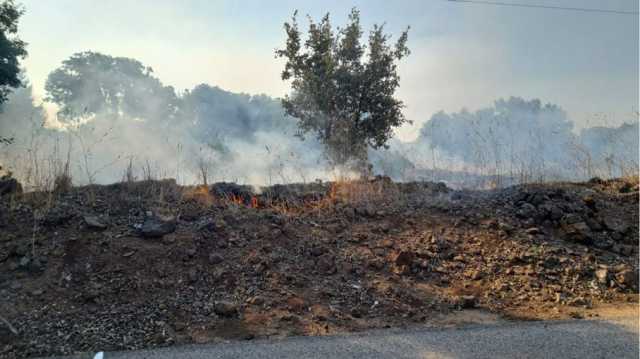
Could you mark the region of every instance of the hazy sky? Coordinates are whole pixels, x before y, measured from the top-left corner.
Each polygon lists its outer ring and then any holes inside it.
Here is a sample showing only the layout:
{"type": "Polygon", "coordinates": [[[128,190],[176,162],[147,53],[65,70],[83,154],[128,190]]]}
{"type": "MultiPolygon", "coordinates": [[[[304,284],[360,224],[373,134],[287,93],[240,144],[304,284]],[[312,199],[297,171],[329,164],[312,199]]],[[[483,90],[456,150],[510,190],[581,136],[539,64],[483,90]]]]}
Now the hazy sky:
{"type": "MultiPolygon", "coordinates": [[[[366,29],[372,24],[386,22],[388,31],[397,34],[408,25],[412,26],[408,43],[413,53],[399,66],[402,78],[399,95],[407,105],[405,113],[415,124],[398,130],[401,139],[410,139],[417,135],[417,128],[439,110],[457,111],[464,107],[471,110],[490,105],[498,97],[519,96],[560,104],[580,126],[608,123],[612,126],[633,118],[632,113],[638,109],[638,16],[495,6],[434,0],[402,1],[212,1],[205,0],[179,1],[142,0],[128,1],[58,0],[54,1],[31,0],[22,2],[27,10],[20,27],[21,37],[29,43],[29,57],[24,64],[37,96],[43,96],[46,75],[74,52],[90,50],[117,56],[133,57],[152,67],[163,82],[182,90],[200,83],[209,83],[232,91],[283,96],[288,86],[279,79],[282,61],[274,59],[274,50],[285,42],[282,25],[296,9],[315,18],[326,12],[331,12],[334,24],[343,24],[350,7],[358,6],[366,29]]],[[[638,11],[638,0],[504,0],[507,2],[638,11]]]]}

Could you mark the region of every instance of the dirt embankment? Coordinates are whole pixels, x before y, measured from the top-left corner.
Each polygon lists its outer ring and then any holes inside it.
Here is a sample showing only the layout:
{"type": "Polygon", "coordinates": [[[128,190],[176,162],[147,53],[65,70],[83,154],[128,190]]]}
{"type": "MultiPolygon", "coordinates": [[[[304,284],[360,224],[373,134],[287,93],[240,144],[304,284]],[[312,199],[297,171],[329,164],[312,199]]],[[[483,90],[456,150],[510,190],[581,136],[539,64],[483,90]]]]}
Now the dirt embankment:
{"type": "Polygon", "coordinates": [[[96,350],[120,350],[234,339],[296,335],[318,335],[390,326],[459,324],[458,310],[476,308],[501,318],[561,318],[590,316],[600,306],[638,301],[638,186],[628,181],[592,181],[588,183],[520,186],[494,191],[453,191],[440,184],[426,183],[395,184],[383,179],[372,182],[275,186],[255,194],[249,188],[223,183],[206,188],[178,187],[172,181],[146,182],[77,188],[53,196],[35,192],[0,199],[0,313],[16,332],[0,322],[0,357],[8,358],[64,354],[96,350]]]}

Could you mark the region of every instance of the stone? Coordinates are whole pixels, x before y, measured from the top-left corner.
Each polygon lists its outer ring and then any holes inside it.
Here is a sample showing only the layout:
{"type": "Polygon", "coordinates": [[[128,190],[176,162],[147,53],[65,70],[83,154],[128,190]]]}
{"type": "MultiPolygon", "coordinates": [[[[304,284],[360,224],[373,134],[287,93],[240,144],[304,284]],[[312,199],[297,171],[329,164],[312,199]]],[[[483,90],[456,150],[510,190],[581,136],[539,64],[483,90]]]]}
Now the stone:
{"type": "Polygon", "coordinates": [[[238,306],[234,303],[227,301],[216,301],[214,304],[214,312],[220,316],[229,317],[236,315],[238,312],[238,306]]]}
{"type": "Polygon", "coordinates": [[[19,260],[19,267],[24,268],[28,267],[31,261],[29,257],[25,256],[19,260]]]}
{"type": "Polygon", "coordinates": [[[380,270],[384,268],[384,262],[383,260],[378,258],[375,258],[369,261],[368,262],[368,266],[374,269],[380,270]]]}
{"type": "Polygon", "coordinates": [[[210,264],[214,265],[222,263],[224,260],[224,258],[219,254],[214,252],[210,254],[208,258],[210,264]]]}
{"type": "Polygon", "coordinates": [[[621,244],[614,244],[611,249],[614,252],[618,253],[623,256],[631,256],[634,252],[634,246],[621,244]]]}
{"type": "Polygon", "coordinates": [[[8,176],[4,176],[0,178],[0,196],[12,194],[19,194],[23,192],[22,187],[20,183],[14,178],[8,176]]]}
{"type": "Polygon", "coordinates": [[[498,228],[508,234],[511,234],[513,231],[513,227],[510,225],[504,222],[499,222],[498,224],[498,228]]]}
{"type": "Polygon", "coordinates": [[[525,219],[534,217],[537,215],[537,211],[535,206],[529,203],[526,203],[526,202],[521,205],[516,214],[521,218],[525,219]]]}
{"type": "Polygon", "coordinates": [[[293,296],[287,299],[287,305],[290,310],[294,312],[301,312],[306,308],[306,304],[304,300],[302,298],[293,296]]]}
{"type": "Polygon", "coordinates": [[[415,257],[414,253],[409,251],[399,251],[401,252],[397,253],[393,259],[393,262],[398,266],[408,266],[412,264],[415,257]]]}
{"type": "Polygon", "coordinates": [[[630,269],[625,269],[615,274],[615,278],[618,284],[628,288],[635,288],[638,286],[639,276],[637,271],[630,269]]]}
{"type": "Polygon", "coordinates": [[[265,303],[265,301],[264,297],[260,296],[253,296],[247,300],[247,304],[248,303],[252,305],[261,305],[265,303]]]}
{"type": "Polygon", "coordinates": [[[528,228],[526,231],[527,234],[532,235],[540,234],[543,232],[537,227],[530,227],[532,228],[528,228]]]}
{"type": "Polygon", "coordinates": [[[603,230],[603,228],[601,224],[598,221],[591,218],[587,218],[586,221],[585,221],[590,228],[592,230],[598,232],[603,230]]]}
{"type": "Polygon", "coordinates": [[[361,318],[366,315],[366,309],[361,307],[355,307],[351,309],[350,313],[352,317],[357,318],[361,318]]]}
{"type": "Polygon", "coordinates": [[[312,256],[317,257],[321,255],[325,252],[324,248],[320,246],[314,246],[309,251],[312,256]]]}
{"type": "Polygon", "coordinates": [[[90,215],[86,215],[83,217],[86,224],[89,228],[100,230],[103,230],[107,228],[107,226],[104,222],[103,223],[99,217],[90,215]]]}
{"type": "Polygon", "coordinates": [[[176,223],[175,218],[166,218],[152,217],[145,220],[140,229],[140,233],[143,237],[148,238],[159,238],[167,234],[171,233],[175,231],[177,226],[176,223]]]}
{"type": "Polygon", "coordinates": [[[616,232],[622,234],[626,233],[629,229],[629,225],[619,218],[612,216],[606,216],[603,218],[604,226],[611,231],[616,232]]]}
{"type": "Polygon", "coordinates": [[[323,272],[327,274],[334,274],[337,270],[334,258],[328,255],[323,255],[317,260],[316,265],[319,271],[323,272]]]}
{"type": "Polygon", "coordinates": [[[609,272],[608,268],[601,268],[595,271],[595,275],[597,279],[600,284],[605,284],[605,286],[608,282],[609,276],[609,272]]]}
{"type": "Polygon", "coordinates": [[[588,225],[584,222],[576,222],[578,223],[567,224],[562,227],[563,231],[570,239],[576,242],[583,243],[591,243],[593,239],[591,231],[588,225]]]}
{"type": "Polygon", "coordinates": [[[472,280],[478,280],[482,278],[482,272],[478,270],[473,270],[467,273],[467,277],[472,280]]]}
{"type": "Polygon", "coordinates": [[[19,282],[15,281],[10,284],[10,289],[14,290],[18,290],[22,288],[22,284],[19,282]]]}
{"type": "Polygon", "coordinates": [[[477,304],[477,299],[475,296],[471,295],[464,295],[462,296],[461,296],[459,301],[460,307],[464,309],[468,309],[475,308],[477,304]]]}
{"type": "Polygon", "coordinates": [[[585,298],[583,297],[576,297],[574,298],[573,298],[568,301],[567,300],[567,305],[572,306],[582,306],[587,305],[587,302],[585,298]]]}

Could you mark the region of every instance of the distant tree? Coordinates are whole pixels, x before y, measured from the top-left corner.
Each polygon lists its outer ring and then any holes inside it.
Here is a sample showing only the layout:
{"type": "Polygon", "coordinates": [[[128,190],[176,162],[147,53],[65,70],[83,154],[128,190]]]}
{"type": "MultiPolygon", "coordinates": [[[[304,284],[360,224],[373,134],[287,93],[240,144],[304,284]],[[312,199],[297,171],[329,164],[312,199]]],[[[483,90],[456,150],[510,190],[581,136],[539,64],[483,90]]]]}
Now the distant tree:
{"type": "Polygon", "coordinates": [[[570,159],[569,144],[574,140],[573,125],[562,108],[553,104],[544,104],[538,99],[527,100],[519,97],[511,97],[507,99],[500,99],[494,102],[493,106],[470,112],[464,109],[456,113],[439,112],[433,115],[430,120],[423,125],[418,141],[423,141],[432,147],[478,167],[493,167],[497,171],[509,171],[516,167],[523,167],[540,172],[563,170],[570,159]]]}
{"type": "Polygon", "coordinates": [[[18,22],[24,11],[22,8],[15,4],[14,0],[4,0],[0,5],[0,104],[4,103],[12,89],[16,88],[22,85],[22,81],[19,60],[27,56],[26,43],[21,40],[17,37],[18,26],[18,22]]]}
{"type": "Polygon", "coordinates": [[[362,32],[359,10],[353,9],[349,16],[349,22],[345,28],[333,30],[327,13],[318,24],[309,18],[308,39],[303,43],[294,12],[292,22],[284,24],[287,37],[285,49],[276,50],[276,57],[285,58],[286,64],[281,76],[283,80],[291,80],[291,94],[286,96],[282,101],[286,113],[297,119],[302,135],[313,131],[324,145],[328,158],[334,165],[349,165],[361,170],[367,168],[367,147],[377,148],[384,147],[393,134],[393,128],[407,122],[401,111],[404,103],[393,96],[399,85],[396,62],[409,54],[407,46],[408,29],[402,33],[395,44],[389,44],[390,36],[384,33],[384,26],[375,25],[370,33],[367,45],[361,43],[362,32]]]}
{"type": "Polygon", "coordinates": [[[118,119],[124,118],[163,121],[169,120],[175,116],[178,108],[178,99],[173,88],[162,84],[153,74],[153,70],[135,59],[111,56],[95,52],[81,52],[73,55],[62,63],[62,66],[50,73],[45,85],[47,95],[46,100],[55,103],[60,107],[59,118],[64,122],[71,122],[96,115],[118,119]]]}
{"type": "Polygon", "coordinates": [[[226,138],[242,138],[248,141],[253,140],[257,131],[285,131],[292,127],[295,132],[295,124],[291,118],[287,121],[280,121],[285,114],[279,101],[265,95],[257,95],[253,96],[229,92],[218,87],[214,87],[201,83],[191,90],[185,92],[181,99],[181,114],[192,130],[195,138],[207,143],[217,139],[222,140],[226,138]]]}

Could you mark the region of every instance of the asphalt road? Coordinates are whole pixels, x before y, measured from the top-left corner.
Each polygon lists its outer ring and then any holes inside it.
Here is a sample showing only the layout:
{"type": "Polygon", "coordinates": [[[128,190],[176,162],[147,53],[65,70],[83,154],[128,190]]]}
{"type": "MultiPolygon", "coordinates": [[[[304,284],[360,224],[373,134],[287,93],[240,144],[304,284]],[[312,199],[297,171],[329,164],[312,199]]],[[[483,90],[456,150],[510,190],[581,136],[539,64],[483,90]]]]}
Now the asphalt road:
{"type": "Polygon", "coordinates": [[[388,358],[557,358],[565,359],[574,358],[639,358],[638,316],[627,317],[604,321],[581,320],[553,322],[521,322],[496,325],[470,326],[457,329],[415,330],[383,330],[344,336],[316,337],[300,337],[281,340],[248,341],[211,345],[198,345],[131,352],[104,353],[104,359],[170,359],[253,358],[351,358],[355,359],[388,358]]]}

